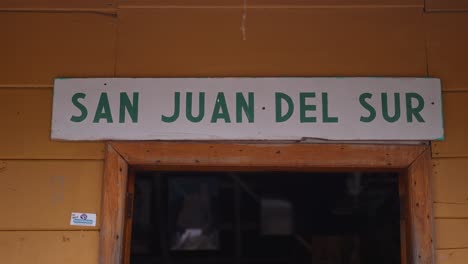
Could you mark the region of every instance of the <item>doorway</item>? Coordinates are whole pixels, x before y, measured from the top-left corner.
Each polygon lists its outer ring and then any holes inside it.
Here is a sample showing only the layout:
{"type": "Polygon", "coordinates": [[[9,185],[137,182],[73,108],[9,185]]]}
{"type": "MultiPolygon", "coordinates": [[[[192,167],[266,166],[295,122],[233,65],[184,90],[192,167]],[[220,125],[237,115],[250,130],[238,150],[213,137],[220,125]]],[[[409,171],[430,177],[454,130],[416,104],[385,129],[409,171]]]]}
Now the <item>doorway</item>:
{"type": "Polygon", "coordinates": [[[399,173],[383,172],[323,173],[311,172],[221,172],[144,172],[135,174],[134,186],[129,186],[133,199],[131,217],[132,227],[126,238],[130,243],[130,264],[143,264],[170,263],[176,264],[195,263],[253,263],[279,263],[364,264],[383,263],[394,264],[401,263],[400,240],[400,227],[404,220],[404,214],[400,216],[399,173]]]}
{"type": "MultiPolygon", "coordinates": [[[[430,199],[430,155],[428,146],[421,145],[305,144],[212,143],[148,142],[113,142],[108,145],[104,184],[100,250],[100,263],[129,263],[131,256],[138,257],[137,232],[129,220],[138,209],[128,206],[128,201],[135,197],[135,206],[141,203],[134,188],[134,196],[128,195],[134,187],[148,185],[139,183],[137,179],[159,182],[153,192],[158,205],[151,210],[165,217],[158,217],[151,237],[159,237],[152,245],[150,252],[159,252],[152,257],[166,262],[138,262],[134,259],[131,263],[187,263],[200,262],[229,263],[355,263],[372,263],[372,256],[367,253],[385,248],[384,253],[379,253],[380,263],[384,254],[386,260],[400,259],[398,263],[433,263],[432,226],[432,203],[430,199]],[[183,238],[200,236],[203,232],[196,228],[180,228],[182,222],[178,219],[184,204],[183,199],[179,199],[179,205],[171,205],[171,186],[185,178],[203,180],[203,177],[217,180],[205,186],[217,186],[204,188],[210,193],[221,186],[232,190],[223,192],[224,198],[214,199],[209,208],[225,208],[211,211],[212,236],[205,237],[205,246],[195,250],[186,250],[183,238]],[[379,247],[378,238],[370,238],[379,230],[388,234],[383,241],[387,242],[379,247]],[[343,259],[330,262],[332,254],[343,259]],[[363,186],[373,186],[368,193],[362,190],[363,186]],[[379,199],[385,201],[383,205],[375,207],[379,199]],[[390,221],[378,221],[380,216],[390,221]],[[307,200],[322,201],[308,204],[307,200]],[[271,219],[282,220],[271,224],[271,219]],[[364,212],[373,212],[370,217],[364,212]],[[381,226],[375,223],[386,223],[381,226]]],[[[185,227],[190,227],[190,222],[197,222],[186,217],[185,227]]],[[[140,244],[140,253],[145,250],[140,244]]]]}

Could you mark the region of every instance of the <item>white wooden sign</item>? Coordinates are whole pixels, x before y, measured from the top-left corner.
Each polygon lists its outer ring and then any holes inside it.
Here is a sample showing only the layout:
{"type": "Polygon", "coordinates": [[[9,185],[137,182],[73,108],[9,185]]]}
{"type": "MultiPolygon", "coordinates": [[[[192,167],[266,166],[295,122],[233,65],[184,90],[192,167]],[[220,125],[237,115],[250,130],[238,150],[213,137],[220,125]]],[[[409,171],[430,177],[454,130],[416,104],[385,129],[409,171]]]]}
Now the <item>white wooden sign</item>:
{"type": "Polygon", "coordinates": [[[440,80],[431,78],[88,78],[55,79],[54,91],[52,127],[52,139],[69,140],[102,140],[106,139],[121,140],[296,140],[306,138],[314,138],[332,140],[430,140],[443,139],[443,124],[440,80]]]}

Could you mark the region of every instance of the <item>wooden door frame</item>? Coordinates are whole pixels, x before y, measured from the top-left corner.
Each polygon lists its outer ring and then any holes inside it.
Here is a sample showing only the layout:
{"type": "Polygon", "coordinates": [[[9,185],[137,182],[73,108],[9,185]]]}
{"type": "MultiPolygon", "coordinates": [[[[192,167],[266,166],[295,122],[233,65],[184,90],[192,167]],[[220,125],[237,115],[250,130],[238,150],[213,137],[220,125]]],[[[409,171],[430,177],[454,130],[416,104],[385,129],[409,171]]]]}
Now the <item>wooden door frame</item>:
{"type": "Polygon", "coordinates": [[[404,206],[407,214],[406,245],[402,250],[407,252],[407,263],[416,264],[434,264],[433,221],[431,190],[431,153],[429,145],[357,144],[324,144],[263,142],[259,143],[201,142],[160,142],[136,141],[134,142],[108,142],[106,146],[102,199],[99,251],[99,264],[123,264],[124,247],[125,208],[128,174],[129,167],[141,170],[276,170],[346,171],[367,170],[389,170],[400,171],[406,180],[405,188],[406,202],[404,206]]]}

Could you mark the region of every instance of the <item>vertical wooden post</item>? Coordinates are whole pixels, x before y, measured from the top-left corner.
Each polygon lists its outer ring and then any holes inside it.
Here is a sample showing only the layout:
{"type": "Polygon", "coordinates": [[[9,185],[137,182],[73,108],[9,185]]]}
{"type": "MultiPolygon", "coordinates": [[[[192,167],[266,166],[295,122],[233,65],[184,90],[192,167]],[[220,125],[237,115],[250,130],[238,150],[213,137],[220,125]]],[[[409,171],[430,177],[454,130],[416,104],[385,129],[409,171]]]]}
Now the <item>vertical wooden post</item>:
{"type": "Polygon", "coordinates": [[[409,231],[412,251],[411,249],[410,255],[411,263],[416,264],[430,264],[435,263],[434,257],[433,228],[433,224],[432,201],[430,184],[431,170],[431,153],[428,147],[409,167],[407,171],[408,183],[408,210],[409,214],[408,218],[410,229],[409,231]]]}
{"type": "Polygon", "coordinates": [[[128,164],[110,144],[108,144],[104,171],[103,186],[103,190],[100,237],[99,256],[99,264],[122,263],[123,259],[124,222],[125,220],[125,207],[127,187],[127,178],[128,164]]]}

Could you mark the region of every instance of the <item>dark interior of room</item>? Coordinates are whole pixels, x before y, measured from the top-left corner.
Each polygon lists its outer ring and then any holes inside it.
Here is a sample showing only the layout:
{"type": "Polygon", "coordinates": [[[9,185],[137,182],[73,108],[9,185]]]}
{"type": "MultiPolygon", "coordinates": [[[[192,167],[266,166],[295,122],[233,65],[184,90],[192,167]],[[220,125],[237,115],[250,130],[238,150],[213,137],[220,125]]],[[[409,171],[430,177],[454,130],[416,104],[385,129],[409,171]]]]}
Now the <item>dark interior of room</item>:
{"type": "Polygon", "coordinates": [[[387,264],[400,263],[400,205],[397,173],[359,173],[247,172],[144,172],[136,175],[135,180],[130,264],[169,263],[232,263],[269,263],[358,264],[387,264]]]}

